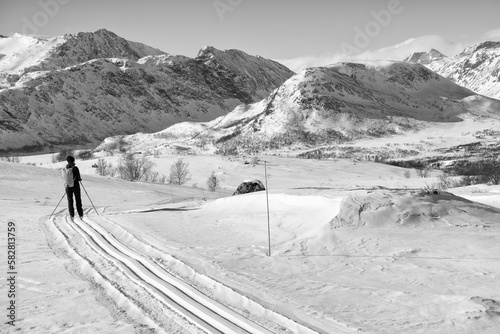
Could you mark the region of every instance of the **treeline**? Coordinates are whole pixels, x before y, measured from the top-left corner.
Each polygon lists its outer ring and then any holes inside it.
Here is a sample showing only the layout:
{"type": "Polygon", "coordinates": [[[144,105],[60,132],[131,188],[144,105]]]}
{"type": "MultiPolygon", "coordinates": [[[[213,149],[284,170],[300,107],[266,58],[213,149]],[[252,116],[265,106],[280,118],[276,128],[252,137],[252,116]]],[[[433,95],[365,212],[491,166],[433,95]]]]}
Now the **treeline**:
{"type": "Polygon", "coordinates": [[[500,160],[492,158],[473,161],[458,161],[447,169],[448,173],[455,175],[459,175],[470,184],[480,184],[484,183],[497,185],[500,184],[500,160]]]}
{"type": "MultiPolygon", "coordinates": [[[[165,175],[153,170],[156,164],[146,155],[132,154],[125,154],[120,158],[116,167],[112,163],[108,162],[103,158],[99,158],[96,164],[96,174],[103,176],[109,176],[113,177],[117,174],[122,180],[133,181],[141,181],[155,183],[166,183],[170,184],[183,185],[191,180],[191,174],[189,170],[189,164],[180,159],[176,161],[171,165],[169,174],[165,175]]],[[[206,178],[206,188],[211,191],[215,191],[220,188],[220,181],[218,176],[213,172],[206,178]]]]}
{"type": "Polygon", "coordinates": [[[398,161],[394,160],[385,162],[388,164],[405,168],[410,168],[422,171],[433,169],[442,169],[448,180],[450,176],[461,177],[457,180],[455,180],[453,186],[464,186],[476,184],[492,184],[496,185],[500,184],[500,160],[497,159],[493,158],[484,158],[476,160],[458,160],[443,167],[439,161],[426,161],[421,159],[415,160],[402,160],[398,161]]]}

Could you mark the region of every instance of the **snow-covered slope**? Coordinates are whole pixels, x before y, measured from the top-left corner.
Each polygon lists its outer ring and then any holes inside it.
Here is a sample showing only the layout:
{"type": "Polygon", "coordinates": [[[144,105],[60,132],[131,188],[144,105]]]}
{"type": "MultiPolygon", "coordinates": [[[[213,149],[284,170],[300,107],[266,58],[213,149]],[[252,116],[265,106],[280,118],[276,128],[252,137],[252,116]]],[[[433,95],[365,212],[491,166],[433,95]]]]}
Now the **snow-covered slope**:
{"type": "Polygon", "coordinates": [[[432,49],[427,52],[415,52],[410,55],[410,56],[404,59],[405,62],[414,63],[418,63],[424,65],[426,65],[437,60],[442,60],[440,59],[446,58],[446,56],[440,52],[434,49],[432,49]]]}
{"type": "Polygon", "coordinates": [[[409,56],[405,61],[416,63],[422,63],[432,70],[462,86],[472,90],[477,93],[494,98],[500,98],[500,42],[495,42],[487,41],[471,46],[453,57],[419,57],[409,56]]]}
{"type": "MultiPolygon", "coordinates": [[[[240,152],[292,146],[297,143],[312,145],[325,144],[335,144],[365,138],[384,137],[424,128],[434,122],[459,122],[462,115],[479,114],[487,117],[499,114],[500,102],[476,94],[431,71],[422,65],[388,61],[341,63],[328,67],[309,68],[292,77],[265,99],[257,103],[239,106],[230,113],[207,123],[180,123],[151,136],[150,145],[159,145],[164,141],[195,138],[196,141],[215,142],[216,146],[237,148],[240,152]]],[[[149,142],[142,135],[119,139],[138,144],[149,142]]],[[[109,139],[105,144],[109,146],[113,140],[109,139]]]]}
{"type": "MultiPolygon", "coordinates": [[[[275,333],[412,333],[497,333],[499,326],[500,287],[498,257],[500,250],[500,186],[479,185],[430,194],[418,189],[437,178],[405,177],[402,168],[370,162],[353,162],[347,159],[315,161],[268,156],[269,191],[237,196],[223,196],[246,178],[264,178],[263,164],[251,167],[239,159],[197,155],[185,157],[195,181],[201,186],[212,169],[223,178],[223,192],[213,192],[196,187],[134,182],[96,176],[92,166],[98,158],[78,162],[88,197],[83,192],[84,220],[70,221],[65,200],[55,209],[64,192],[58,170],[63,163],[50,165],[51,155],[21,158],[23,163],[45,162],[42,168],[0,161],[0,205],[4,222],[14,222],[19,242],[16,252],[22,274],[17,275],[16,304],[23,306],[15,328],[30,328],[29,333],[67,333],[110,333],[200,333],[266,333],[262,330],[203,330],[199,321],[175,306],[175,302],[190,300],[205,315],[198,302],[210,298],[275,333]],[[167,282],[178,286],[179,280],[184,282],[177,294],[169,288],[167,282]]],[[[157,171],[164,172],[178,156],[154,157],[157,171]]],[[[0,243],[7,245],[7,232],[0,235],[0,243]]],[[[108,162],[120,159],[116,155],[105,157],[108,162]]]]}
{"type": "Polygon", "coordinates": [[[178,122],[187,120],[206,121],[227,113],[239,104],[258,101],[289,78],[293,73],[281,64],[235,50],[221,51],[211,47],[205,47],[196,58],[172,55],[139,43],[130,42],[106,30],[99,30],[94,33],[82,33],[51,38],[42,38],[17,35],[0,40],[0,75],[3,79],[4,88],[0,90],[0,132],[1,150],[18,149],[29,149],[40,150],[47,146],[63,144],[82,145],[97,143],[109,135],[158,131],[178,122]]]}
{"type": "Polygon", "coordinates": [[[22,35],[17,33],[10,37],[0,40],[0,76],[2,87],[9,87],[21,76],[26,73],[36,71],[61,69],[87,61],[100,58],[119,57],[133,60],[137,60],[148,55],[158,55],[165,54],[165,52],[145,45],[141,43],[128,41],[105,29],[101,29],[94,32],[83,32],[54,37],[42,37],[22,35]]]}

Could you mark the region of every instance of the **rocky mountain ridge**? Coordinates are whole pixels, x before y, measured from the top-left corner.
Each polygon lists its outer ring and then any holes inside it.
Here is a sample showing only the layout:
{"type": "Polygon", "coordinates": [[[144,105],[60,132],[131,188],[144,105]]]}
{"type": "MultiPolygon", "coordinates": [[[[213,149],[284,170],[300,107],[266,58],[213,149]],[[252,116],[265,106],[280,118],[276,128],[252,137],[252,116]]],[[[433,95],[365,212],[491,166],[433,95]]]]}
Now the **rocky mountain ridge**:
{"type": "Polygon", "coordinates": [[[458,54],[452,57],[436,57],[431,55],[432,51],[425,53],[419,53],[410,56],[404,60],[411,63],[422,63],[430,69],[460,85],[465,87],[479,94],[485,95],[493,98],[500,99],[500,42],[486,41],[468,47],[458,54]]]}
{"type": "Polygon", "coordinates": [[[169,54],[137,42],[130,42],[104,29],[91,33],[81,33],[51,38],[36,38],[17,35],[0,42],[0,75],[3,79],[3,87],[0,91],[0,150],[42,150],[55,145],[89,145],[100,142],[103,138],[118,134],[159,131],[175,123],[188,120],[197,121],[207,121],[225,114],[241,103],[251,103],[262,99],[294,73],[279,63],[256,56],[252,56],[238,50],[218,50],[212,47],[204,47],[196,58],[192,58],[169,54]]]}
{"type": "Polygon", "coordinates": [[[145,135],[140,134],[117,138],[108,138],[97,149],[106,149],[116,145],[117,139],[131,150],[160,149],[167,146],[178,145],[201,147],[213,145],[213,149],[221,154],[251,153],[299,146],[312,148],[320,146],[337,145],[363,140],[401,135],[427,128],[432,124],[460,123],[464,117],[500,118],[500,101],[479,95],[431,71],[423,65],[391,61],[374,61],[372,62],[341,63],[326,67],[309,68],[293,76],[266,98],[256,103],[238,106],[233,111],[210,122],[200,123],[182,122],[155,134],[145,135]]]}
{"type": "Polygon", "coordinates": [[[20,77],[27,73],[37,71],[58,70],[94,59],[118,57],[132,60],[136,60],[149,55],[160,55],[166,53],[162,51],[145,45],[141,43],[128,41],[105,29],[100,29],[95,32],[83,32],[53,37],[42,37],[22,35],[17,33],[3,41],[0,45],[0,54],[5,54],[0,60],[0,82],[3,87],[13,86],[20,77]],[[6,76],[10,78],[6,83],[6,76]]]}

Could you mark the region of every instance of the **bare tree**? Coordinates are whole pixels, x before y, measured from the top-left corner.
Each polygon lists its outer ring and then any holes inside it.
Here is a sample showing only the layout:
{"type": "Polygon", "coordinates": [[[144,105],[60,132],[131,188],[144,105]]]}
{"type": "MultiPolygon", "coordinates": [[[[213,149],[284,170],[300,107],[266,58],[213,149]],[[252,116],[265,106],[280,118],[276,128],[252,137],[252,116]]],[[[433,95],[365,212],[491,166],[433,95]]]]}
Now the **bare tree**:
{"type": "Polygon", "coordinates": [[[178,159],[172,166],[171,164],[169,179],[169,183],[174,184],[181,185],[185,183],[191,179],[191,176],[188,169],[189,165],[189,164],[184,162],[182,159],[178,159]]]}
{"type": "Polygon", "coordinates": [[[21,160],[19,156],[10,156],[6,157],[1,157],[0,160],[3,161],[15,163],[20,163],[21,160]]]}
{"type": "Polygon", "coordinates": [[[155,171],[153,172],[147,173],[144,175],[144,179],[146,182],[157,183],[165,183],[166,177],[164,174],[160,174],[160,173],[155,171]]]}
{"type": "Polygon", "coordinates": [[[439,188],[442,189],[454,188],[454,183],[452,178],[447,174],[441,174],[438,176],[439,182],[439,188]]]}
{"type": "Polygon", "coordinates": [[[418,175],[422,178],[427,178],[429,174],[430,171],[428,167],[422,166],[423,167],[416,168],[417,174],[418,175]]]}
{"type": "Polygon", "coordinates": [[[148,157],[143,155],[139,156],[132,154],[126,154],[121,158],[119,162],[118,171],[122,179],[132,181],[137,181],[142,179],[146,175],[150,173],[152,168],[155,166],[154,162],[150,161],[148,157]]]}
{"type": "Polygon", "coordinates": [[[106,176],[109,174],[109,170],[112,166],[111,162],[110,164],[106,163],[105,159],[101,158],[99,158],[97,162],[97,164],[96,173],[101,176],[106,176]]]}
{"type": "Polygon", "coordinates": [[[60,152],[54,155],[52,155],[52,163],[63,162],[61,161],[66,161],[67,156],[75,156],[75,151],[70,149],[62,149],[60,152]]]}
{"type": "Polygon", "coordinates": [[[214,192],[220,187],[220,183],[219,179],[213,170],[211,174],[208,178],[207,181],[207,187],[210,191],[214,192]]]}

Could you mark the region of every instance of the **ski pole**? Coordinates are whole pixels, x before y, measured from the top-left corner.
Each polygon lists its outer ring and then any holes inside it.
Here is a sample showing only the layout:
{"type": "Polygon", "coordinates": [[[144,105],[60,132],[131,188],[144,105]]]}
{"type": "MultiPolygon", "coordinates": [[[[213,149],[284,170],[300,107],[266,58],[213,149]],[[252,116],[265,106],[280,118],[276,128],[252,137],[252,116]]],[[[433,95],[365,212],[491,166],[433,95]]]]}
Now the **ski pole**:
{"type": "Polygon", "coordinates": [[[49,219],[51,218],[54,213],[57,209],[63,198],[65,197],[66,193],[65,191],[64,193],[60,200],[56,206],[54,210],[49,217],[49,219]]]}
{"type": "Polygon", "coordinates": [[[79,181],[83,188],[92,205],[94,209],[97,214],[98,216],[99,214],[92,201],[85,188],[83,185],[82,181],[79,181]]]}

